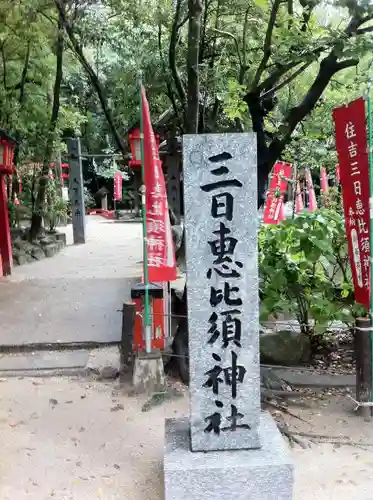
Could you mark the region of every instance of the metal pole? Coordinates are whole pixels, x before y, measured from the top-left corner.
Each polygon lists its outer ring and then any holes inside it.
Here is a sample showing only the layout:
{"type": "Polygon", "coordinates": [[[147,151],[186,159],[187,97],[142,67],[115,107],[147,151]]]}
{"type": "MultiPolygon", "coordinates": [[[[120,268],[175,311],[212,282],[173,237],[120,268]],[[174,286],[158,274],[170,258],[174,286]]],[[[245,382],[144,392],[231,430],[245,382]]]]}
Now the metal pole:
{"type": "Polygon", "coordinates": [[[370,306],[369,310],[371,329],[370,337],[371,349],[371,389],[371,401],[373,401],[373,334],[372,330],[373,324],[373,295],[372,291],[373,277],[373,260],[372,256],[373,238],[373,138],[372,115],[372,103],[371,96],[372,82],[369,78],[368,85],[368,96],[367,100],[368,108],[368,125],[369,165],[369,177],[370,195],[369,200],[370,222],[370,306]]]}
{"type": "Polygon", "coordinates": [[[150,353],[152,350],[151,342],[152,336],[151,326],[150,309],[149,287],[148,272],[147,236],[146,211],[146,198],[145,175],[144,145],[143,122],[143,109],[142,86],[142,81],[141,74],[139,74],[140,109],[140,143],[142,174],[142,183],[143,183],[141,192],[142,206],[142,218],[143,240],[143,269],[145,292],[145,323],[145,347],[146,353],[150,353]]]}

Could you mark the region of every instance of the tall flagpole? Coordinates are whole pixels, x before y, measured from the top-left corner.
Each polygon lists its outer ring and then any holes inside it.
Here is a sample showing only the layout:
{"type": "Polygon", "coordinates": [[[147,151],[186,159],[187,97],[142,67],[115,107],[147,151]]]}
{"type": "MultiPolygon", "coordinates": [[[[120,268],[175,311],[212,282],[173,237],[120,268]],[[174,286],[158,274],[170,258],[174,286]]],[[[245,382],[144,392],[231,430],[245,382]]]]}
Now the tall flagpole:
{"type": "Polygon", "coordinates": [[[150,308],[149,290],[148,269],[147,235],[146,210],[146,198],[145,175],[144,141],[143,126],[143,108],[142,85],[142,76],[139,72],[138,78],[139,82],[140,102],[140,145],[141,159],[142,181],[141,197],[142,201],[142,221],[143,243],[143,272],[145,291],[145,321],[143,321],[144,325],[145,348],[147,353],[150,353],[152,349],[151,343],[152,335],[151,327],[150,308]]]}

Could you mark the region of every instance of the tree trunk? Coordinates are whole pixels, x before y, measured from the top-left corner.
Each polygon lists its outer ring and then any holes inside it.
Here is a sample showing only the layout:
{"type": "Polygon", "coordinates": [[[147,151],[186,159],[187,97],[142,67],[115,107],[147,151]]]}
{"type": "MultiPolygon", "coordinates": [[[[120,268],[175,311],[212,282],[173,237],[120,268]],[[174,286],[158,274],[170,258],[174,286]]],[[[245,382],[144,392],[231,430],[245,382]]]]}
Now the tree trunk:
{"type": "Polygon", "coordinates": [[[200,0],[188,0],[189,19],[188,40],[187,68],[188,72],[187,111],[187,123],[186,132],[192,134],[198,133],[199,103],[200,92],[199,85],[199,64],[200,42],[202,7],[200,0]]]}
{"type": "Polygon", "coordinates": [[[84,54],[83,49],[75,35],[75,34],[71,25],[67,18],[63,0],[55,0],[55,4],[59,12],[62,24],[68,36],[74,51],[81,63],[89,78],[91,83],[97,94],[104,114],[114,138],[114,139],[119,150],[125,155],[126,151],[118,129],[115,125],[111,110],[108,104],[105,90],[96,73],[84,54]]]}
{"type": "MultiPolygon", "coordinates": [[[[29,68],[31,48],[31,44],[32,43],[28,42],[25,60],[21,76],[20,85],[20,92],[18,101],[19,103],[20,110],[22,110],[24,105],[25,99],[26,94],[25,94],[28,70],[29,68]]],[[[20,147],[19,142],[21,138],[19,131],[16,131],[15,136],[18,142],[15,147],[14,156],[14,165],[17,167],[19,163],[20,151],[20,147]]],[[[17,174],[13,174],[12,179],[12,199],[14,199],[15,195],[19,193],[19,184],[17,174]]]]}
{"type": "Polygon", "coordinates": [[[42,213],[44,208],[45,202],[46,187],[48,182],[49,166],[52,156],[58,117],[60,106],[60,93],[63,74],[63,63],[64,37],[63,26],[60,18],[56,46],[56,72],[54,86],[52,111],[50,125],[45,149],[43,165],[41,175],[39,181],[38,191],[35,202],[35,207],[33,211],[29,236],[31,241],[35,239],[39,233],[42,227],[42,213]]]}
{"type": "Polygon", "coordinates": [[[251,118],[253,130],[257,136],[257,174],[258,196],[258,209],[263,205],[265,197],[265,188],[269,173],[273,165],[277,158],[271,155],[266,140],[265,126],[264,121],[265,115],[259,95],[255,93],[250,93],[246,96],[245,100],[248,106],[251,118]]]}

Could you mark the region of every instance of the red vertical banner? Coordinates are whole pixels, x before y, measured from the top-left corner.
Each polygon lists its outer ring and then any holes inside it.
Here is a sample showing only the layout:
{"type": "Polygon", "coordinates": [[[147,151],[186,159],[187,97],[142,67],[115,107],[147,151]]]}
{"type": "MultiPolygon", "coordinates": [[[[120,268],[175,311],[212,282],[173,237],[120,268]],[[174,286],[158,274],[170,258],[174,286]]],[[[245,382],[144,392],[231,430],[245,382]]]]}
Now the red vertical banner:
{"type": "Polygon", "coordinates": [[[173,241],[168,209],[168,203],[164,177],[162,169],[162,164],[159,158],[158,150],[151,122],[148,102],[146,97],[145,90],[142,88],[142,100],[143,104],[142,115],[143,119],[144,151],[144,157],[146,209],[147,246],[148,258],[148,276],[149,282],[157,282],[172,281],[177,278],[176,263],[173,241]]]}
{"type": "Polygon", "coordinates": [[[335,123],[336,137],[336,147],[338,155],[344,210],[346,231],[355,292],[355,300],[369,309],[370,289],[370,234],[369,211],[369,165],[367,149],[365,103],[364,98],[360,98],[347,105],[333,110],[333,118],[335,123]]]}
{"type": "Polygon", "coordinates": [[[302,194],[299,181],[297,181],[296,192],[296,198],[295,209],[296,213],[301,213],[304,209],[304,205],[303,201],[302,194]]]}
{"type": "Polygon", "coordinates": [[[280,209],[279,214],[278,220],[280,221],[285,219],[285,211],[284,202],[282,202],[281,205],[280,209]]]}
{"type": "Polygon", "coordinates": [[[122,184],[123,180],[121,172],[117,171],[114,176],[114,199],[115,201],[119,201],[122,200],[122,184]]]}
{"type": "Polygon", "coordinates": [[[328,180],[328,176],[325,167],[321,167],[320,172],[320,178],[321,190],[324,194],[328,193],[329,189],[328,180]]]}
{"type": "Polygon", "coordinates": [[[306,171],[306,184],[308,192],[308,205],[309,211],[313,212],[313,211],[317,210],[318,207],[314,188],[313,183],[311,172],[309,168],[307,168],[306,171]]]}
{"type": "Polygon", "coordinates": [[[271,177],[264,210],[263,222],[267,224],[277,224],[282,217],[281,211],[283,210],[284,195],[286,191],[289,179],[291,175],[292,165],[284,162],[278,161],[274,166],[271,177]]]}

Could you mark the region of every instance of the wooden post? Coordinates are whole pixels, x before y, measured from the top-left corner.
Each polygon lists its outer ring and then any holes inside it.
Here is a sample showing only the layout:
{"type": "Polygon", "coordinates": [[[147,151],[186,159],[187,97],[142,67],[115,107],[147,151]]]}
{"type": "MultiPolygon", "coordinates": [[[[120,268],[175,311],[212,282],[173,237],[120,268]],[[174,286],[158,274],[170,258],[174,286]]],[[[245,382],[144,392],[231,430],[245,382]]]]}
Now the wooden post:
{"type": "MultiPolygon", "coordinates": [[[[359,402],[371,402],[372,380],[372,370],[371,347],[371,339],[370,335],[371,327],[371,323],[369,317],[356,318],[355,335],[356,370],[356,400],[359,402]]],[[[372,416],[372,407],[360,407],[358,411],[361,416],[368,418],[372,416]]]]}
{"type": "Polygon", "coordinates": [[[10,230],[9,221],[7,201],[6,178],[4,174],[0,174],[0,251],[2,263],[2,275],[6,276],[11,274],[12,264],[12,251],[10,230]]]}
{"type": "Polygon", "coordinates": [[[134,303],[124,303],[122,310],[122,330],[120,351],[121,357],[121,372],[129,371],[132,367],[133,363],[133,334],[135,322],[136,311],[136,307],[134,303]]]}

